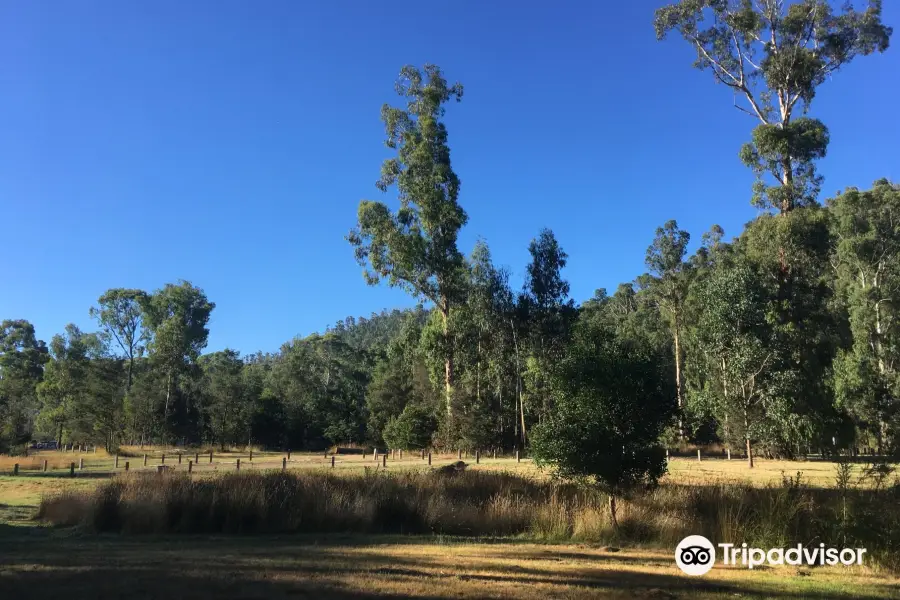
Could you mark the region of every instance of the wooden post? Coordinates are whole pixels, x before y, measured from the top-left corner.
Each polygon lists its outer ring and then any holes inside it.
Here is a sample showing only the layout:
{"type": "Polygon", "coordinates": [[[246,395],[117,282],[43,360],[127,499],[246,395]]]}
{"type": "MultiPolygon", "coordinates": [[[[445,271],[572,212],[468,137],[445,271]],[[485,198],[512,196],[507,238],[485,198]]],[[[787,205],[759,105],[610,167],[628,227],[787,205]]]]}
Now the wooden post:
{"type": "Polygon", "coordinates": [[[249,451],[249,461],[252,462],[253,458],[253,452],[252,447],[249,451]]]}
{"type": "Polygon", "coordinates": [[[462,459],[462,450],[460,449],[458,449],[458,460],[462,459]]]}
{"type": "Polygon", "coordinates": [[[115,454],[115,458],[114,467],[117,468],[119,467],[119,455],[117,454],[115,454]]]}
{"type": "Polygon", "coordinates": [[[287,461],[286,457],[284,457],[282,463],[282,470],[286,470],[287,461]]]}
{"type": "Polygon", "coordinates": [[[45,459],[43,462],[43,472],[47,472],[48,468],[48,461],[45,459]]]}
{"type": "Polygon", "coordinates": [[[125,471],[127,472],[129,471],[130,463],[131,462],[127,461],[125,463],[125,471]]]}
{"type": "Polygon", "coordinates": [[[178,463],[179,465],[182,464],[182,453],[179,452],[178,455],[178,463]]]}
{"type": "Polygon", "coordinates": [[[209,463],[212,464],[213,460],[213,450],[210,450],[209,455],[209,463]]]}
{"type": "Polygon", "coordinates": [[[236,470],[239,471],[240,469],[240,458],[237,458],[236,461],[236,470]]]}
{"type": "Polygon", "coordinates": [[[287,459],[290,460],[291,458],[291,451],[289,448],[287,451],[287,459]]]}
{"type": "Polygon", "coordinates": [[[520,455],[519,450],[516,450],[516,459],[517,463],[520,463],[520,455]]]}
{"type": "Polygon", "coordinates": [[[84,459],[82,456],[79,460],[79,470],[83,470],[84,468],[84,459]]]}
{"type": "Polygon", "coordinates": [[[697,456],[698,462],[702,462],[701,453],[701,451],[698,447],[697,452],[697,456]]]}
{"type": "Polygon", "coordinates": [[[386,468],[387,459],[387,455],[386,453],[382,455],[382,464],[383,468],[386,468]]]}
{"type": "Polygon", "coordinates": [[[399,459],[402,460],[403,458],[403,451],[401,448],[399,451],[399,459]]]}
{"type": "Polygon", "coordinates": [[[17,463],[14,464],[13,472],[13,476],[18,476],[19,472],[19,464],[17,463]]]}
{"type": "Polygon", "coordinates": [[[70,477],[74,477],[75,475],[75,463],[74,461],[70,463],[70,477]]]}
{"type": "Polygon", "coordinates": [[[199,464],[199,452],[195,452],[195,458],[194,460],[195,464],[199,464]]]}
{"type": "Polygon", "coordinates": [[[429,452],[427,458],[429,467],[432,463],[432,454],[433,453],[429,452]]]}
{"type": "Polygon", "coordinates": [[[331,459],[331,467],[334,468],[335,466],[335,456],[332,456],[331,459]]]}
{"type": "Polygon", "coordinates": [[[166,456],[164,452],[161,456],[161,464],[165,465],[165,460],[166,456]]]}
{"type": "Polygon", "coordinates": [[[479,464],[480,462],[480,451],[476,450],[475,454],[476,464],[479,464]]]}
{"type": "Polygon", "coordinates": [[[147,466],[148,457],[146,453],[143,456],[143,466],[147,466]]]}
{"type": "Polygon", "coordinates": [[[377,448],[375,449],[373,449],[373,460],[377,462],[378,458],[378,455],[377,448]]]}
{"type": "Polygon", "coordinates": [[[421,459],[424,460],[425,458],[425,452],[424,447],[421,451],[421,459]]]}
{"type": "Polygon", "coordinates": [[[189,460],[188,463],[188,474],[190,474],[192,473],[193,461],[189,460]]]}

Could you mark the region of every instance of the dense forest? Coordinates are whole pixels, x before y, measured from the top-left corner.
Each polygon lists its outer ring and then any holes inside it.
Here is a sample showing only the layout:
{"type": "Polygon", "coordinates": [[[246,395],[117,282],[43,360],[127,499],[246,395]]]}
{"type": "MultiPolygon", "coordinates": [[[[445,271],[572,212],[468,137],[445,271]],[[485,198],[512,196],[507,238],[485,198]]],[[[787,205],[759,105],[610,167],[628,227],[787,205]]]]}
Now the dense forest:
{"type": "Polygon", "coordinates": [[[111,449],[122,443],[206,444],[300,449],[352,444],[398,448],[529,449],[535,432],[545,440],[574,397],[591,397],[591,379],[641,378],[640,395],[620,402],[642,402],[664,421],[659,441],[670,447],[717,442],[751,457],[756,453],[786,457],[869,446],[884,455],[900,450],[900,187],[886,179],[820,199],[823,177],[815,170],[830,141],[826,124],[810,116],[816,89],[854,58],[887,50],[891,29],[882,24],[880,2],[871,2],[866,10],[833,12],[827,2],[808,0],[794,4],[684,1],[656,12],[656,35],[677,34],[697,50],[697,64],[734,95],[742,118],[756,123],[738,157],[758,176],[752,191],[731,190],[735,203],[750,199],[760,214],[731,236],[713,224],[691,254],[691,235],[672,220],[647,235],[646,272],[611,292],[602,288],[580,305],[569,296],[564,245],[549,229],[533,233],[522,289],[512,289],[508,269],[494,264],[487,241],[461,250],[456,238],[469,219],[460,201],[461,181],[451,166],[449,135],[442,118],[449,102],[462,100],[463,86],[449,83],[435,65],[403,68],[396,89],[404,102],[381,108],[389,152],[376,187],[396,193],[396,208],[372,200],[360,203],[357,224],[347,236],[369,284],[399,286],[421,302],[417,308],[347,318],[319,334],[287,341],[277,353],[243,355],[233,349],[204,354],[214,302],[189,281],[167,284],[155,291],[110,288],[90,310],[98,331],[86,332],[73,325],[44,343],[27,320],[4,320],[0,326],[0,452],[17,451],[32,440],[97,443],[111,449]],[[642,357],[590,373],[584,365],[615,355],[642,357]]]}

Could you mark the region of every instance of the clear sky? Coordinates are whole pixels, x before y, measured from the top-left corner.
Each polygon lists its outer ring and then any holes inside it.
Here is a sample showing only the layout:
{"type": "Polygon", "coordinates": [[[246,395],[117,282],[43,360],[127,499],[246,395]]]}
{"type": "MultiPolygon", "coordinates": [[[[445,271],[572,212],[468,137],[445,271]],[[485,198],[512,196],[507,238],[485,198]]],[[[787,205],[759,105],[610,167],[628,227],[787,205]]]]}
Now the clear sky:
{"type": "MultiPolygon", "coordinates": [[[[70,322],[93,331],[87,310],[108,287],[157,288],[183,278],[203,288],[215,303],[208,349],[275,350],[286,340],[319,330],[343,317],[415,304],[402,291],[367,287],[344,236],[355,223],[358,201],[383,197],[374,184],[387,151],[378,112],[383,102],[397,102],[392,85],[401,65],[433,62],[466,87],[463,102],[449,106],[447,117],[454,166],[462,181],[460,201],[471,218],[460,239],[466,253],[480,235],[488,241],[497,263],[510,267],[517,288],[528,259],[527,244],[543,226],[552,228],[571,258],[565,273],[578,302],[643,272],[644,254],[657,226],[673,217],[696,241],[715,222],[733,236],[757,213],[749,204],[752,176],[736,157],[755,122],[732,107],[732,95],[709,74],[692,69],[693,51],[679,38],[657,43],[652,28],[653,11],[663,0],[555,2],[525,0],[429,2],[191,0],[19,2],[0,0],[0,213],[3,235],[0,318],[27,318],[46,341],[70,322]]],[[[878,177],[900,178],[900,120],[895,109],[900,85],[900,47],[859,59],[821,88],[812,112],[830,127],[832,144],[821,166],[827,195],[848,186],[868,187],[878,177]]],[[[900,31],[900,2],[885,2],[885,20],[900,31]]]]}

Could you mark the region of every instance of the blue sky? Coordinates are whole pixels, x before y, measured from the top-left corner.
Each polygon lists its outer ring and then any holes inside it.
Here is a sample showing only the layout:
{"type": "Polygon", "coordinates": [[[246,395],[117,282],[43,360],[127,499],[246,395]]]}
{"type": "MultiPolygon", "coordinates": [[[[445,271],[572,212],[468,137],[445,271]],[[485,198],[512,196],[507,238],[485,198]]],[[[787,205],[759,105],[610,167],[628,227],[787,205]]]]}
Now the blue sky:
{"type": "MultiPolygon", "coordinates": [[[[471,218],[460,239],[467,253],[479,235],[489,241],[496,263],[510,267],[517,287],[528,259],[527,244],[543,226],[552,228],[571,259],[565,273],[578,302],[643,272],[644,253],[657,226],[673,217],[698,240],[716,222],[732,236],[757,213],[749,204],[751,176],[736,157],[755,122],[733,108],[731,93],[691,66],[692,50],[679,39],[656,42],[651,19],[661,0],[625,2],[320,2],[224,0],[131,1],[0,2],[0,212],[5,240],[0,318],[27,318],[47,341],[70,321],[93,330],[87,310],[108,287],[155,288],[183,278],[203,288],[215,304],[208,349],[275,350],[288,339],[322,329],[342,317],[415,304],[402,291],[366,286],[344,235],[354,225],[358,201],[383,197],[374,185],[387,151],[378,112],[383,102],[396,102],[392,84],[402,64],[433,62],[466,87],[463,103],[450,105],[447,116],[454,166],[462,180],[461,201],[471,218]]],[[[900,178],[900,124],[895,105],[900,86],[900,48],[857,60],[820,89],[812,111],[830,127],[832,144],[821,165],[827,195],[848,186],[868,187],[878,177],[900,178]]],[[[885,3],[885,21],[900,28],[900,2],[885,3]]]]}

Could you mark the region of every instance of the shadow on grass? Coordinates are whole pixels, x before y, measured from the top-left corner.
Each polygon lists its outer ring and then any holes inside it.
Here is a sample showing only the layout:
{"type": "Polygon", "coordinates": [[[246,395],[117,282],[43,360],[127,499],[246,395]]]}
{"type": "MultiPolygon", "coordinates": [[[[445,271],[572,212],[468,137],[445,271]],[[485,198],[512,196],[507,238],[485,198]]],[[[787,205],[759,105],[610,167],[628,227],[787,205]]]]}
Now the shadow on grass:
{"type": "Polygon", "coordinates": [[[683,577],[676,574],[640,570],[641,565],[655,569],[671,567],[671,561],[645,556],[629,556],[623,552],[593,554],[549,547],[511,547],[509,552],[452,554],[434,551],[433,537],[364,536],[218,537],[134,537],[77,534],[47,530],[14,539],[7,537],[0,547],[0,596],[19,599],[58,597],[74,600],[85,598],[190,598],[194,600],[229,598],[322,598],[355,599],[415,597],[428,600],[445,597],[534,597],[538,595],[615,598],[648,597],[661,598],[726,597],[765,598],[771,597],[875,600],[880,596],[818,589],[814,594],[790,591],[790,579],[776,590],[755,584],[683,577]],[[409,549],[400,552],[391,544],[409,545],[409,549]],[[431,544],[431,551],[416,551],[423,544],[431,544]]]}

